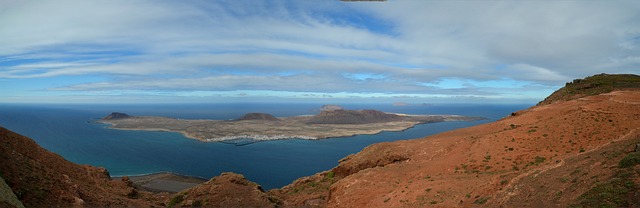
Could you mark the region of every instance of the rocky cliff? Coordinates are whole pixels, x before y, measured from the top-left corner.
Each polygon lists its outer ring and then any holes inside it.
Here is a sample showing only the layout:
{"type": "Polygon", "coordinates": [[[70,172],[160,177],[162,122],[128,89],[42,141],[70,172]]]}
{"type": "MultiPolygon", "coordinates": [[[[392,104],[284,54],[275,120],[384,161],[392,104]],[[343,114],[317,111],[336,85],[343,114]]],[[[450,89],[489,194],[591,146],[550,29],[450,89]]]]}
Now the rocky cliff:
{"type": "Polygon", "coordinates": [[[138,192],[121,181],[112,181],[106,169],[75,164],[68,161],[56,154],[48,151],[36,144],[33,140],[0,127],[0,169],[2,177],[20,201],[27,207],[41,207],[58,206],[67,207],[76,206],[99,207],[113,206],[126,207],[141,207],[162,206],[154,201],[162,201],[148,193],[138,192]],[[140,200],[146,197],[153,200],[140,200]]]}

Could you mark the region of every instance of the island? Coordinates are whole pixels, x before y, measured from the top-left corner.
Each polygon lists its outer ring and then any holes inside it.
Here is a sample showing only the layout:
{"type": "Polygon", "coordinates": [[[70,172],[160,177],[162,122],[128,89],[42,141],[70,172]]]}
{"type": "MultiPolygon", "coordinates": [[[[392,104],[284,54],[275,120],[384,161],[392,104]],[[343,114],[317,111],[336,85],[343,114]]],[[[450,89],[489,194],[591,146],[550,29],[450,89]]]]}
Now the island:
{"type": "Polygon", "coordinates": [[[393,113],[388,113],[376,110],[347,110],[336,106],[325,107],[317,115],[305,115],[279,118],[265,113],[248,113],[238,119],[230,120],[193,120],[154,116],[131,116],[124,113],[116,112],[96,121],[100,123],[109,124],[110,128],[124,130],[135,130],[158,131],[178,132],[189,138],[196,139],[203,142],[228,142],[238,144],[251,143],[257,141],[287,139],[306,139],[311,140],[338,137],[343,137],[366,134],[375,134],[385,131],[402,131],[419,124],[452,121],[468,121],[479,120],[485,118],[454,115],[413,115],[393,113]]]}

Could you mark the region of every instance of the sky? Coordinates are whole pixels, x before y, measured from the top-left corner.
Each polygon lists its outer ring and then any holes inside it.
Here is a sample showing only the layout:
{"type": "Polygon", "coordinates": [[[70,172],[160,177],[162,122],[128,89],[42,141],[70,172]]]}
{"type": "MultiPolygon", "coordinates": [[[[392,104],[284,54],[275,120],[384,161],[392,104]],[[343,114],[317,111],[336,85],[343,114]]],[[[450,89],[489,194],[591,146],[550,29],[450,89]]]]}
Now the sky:
{"type": "Polygon", "coordinates": [[[188,103],[225,102],[391,102],[424,103],[535,103],[573,79],[601,73],[640,73],[640,1],[467,1],[393,0],[382,2],[345,2],[334,0],[261,1],[257,0],[204,1],[130,1],[108,0],[83,1],[51,0],[38,1],[0,0],[0,103],[188,103]]]}

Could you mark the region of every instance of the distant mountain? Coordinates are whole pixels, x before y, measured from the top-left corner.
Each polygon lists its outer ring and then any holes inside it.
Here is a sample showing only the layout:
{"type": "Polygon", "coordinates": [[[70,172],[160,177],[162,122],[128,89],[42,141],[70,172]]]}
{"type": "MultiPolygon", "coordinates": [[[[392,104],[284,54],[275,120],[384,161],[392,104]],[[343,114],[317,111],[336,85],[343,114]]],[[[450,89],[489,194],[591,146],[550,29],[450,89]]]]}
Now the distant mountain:
{"type": "Polygon", "coordinates": [[[323,111],[316,115],[311,118],[307,123],[312,124],[355,124],[376,123],[383,122],[398,121],[402,120],[402,117],[394,114],[388,114],[380,111],[374,110],[334,110],[330,111],[323,111]]]}
{"type": "Polygon", "coordinates": [[[102,118],[104,120],[112,120],[121,119],[130,118],[131,116],[124,113],[114,112],[109,115],[102,118]]]}
{"type": "Polygon", "coordinates": [[[590,76],[583,79],[575,79],[571,82],[566,83],[566,85],[553,93],[542,101],[537,104],[542,105],[560,101],[566,101],[588,96],[606,93],[616,90],[633,89],[640,89],[640,76],[632,74],[601,74],[590,76]]]}
{"type": "Polygon", "coordinates": [[[323,105],[320,109],[320,111],[328,111],[341,110],[345,109],[341,106],[335,105],[323,105]]]}
{"type": "Polygon", "coordinates": [[[237,119],[238,120],[264,120],[275,121],[280,120],[275,117],[269,114],[263,113],[248,113],[237,119]]]}

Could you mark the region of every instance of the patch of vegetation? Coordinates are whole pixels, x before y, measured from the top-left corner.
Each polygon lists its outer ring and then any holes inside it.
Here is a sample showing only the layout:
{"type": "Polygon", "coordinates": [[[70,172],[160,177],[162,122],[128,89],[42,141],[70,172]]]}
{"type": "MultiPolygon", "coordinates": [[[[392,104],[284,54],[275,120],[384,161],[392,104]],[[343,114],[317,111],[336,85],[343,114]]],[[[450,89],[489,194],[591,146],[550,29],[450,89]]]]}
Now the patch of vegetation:
{"type": "MultiPolygon", "coordinates": [[[[640,199],[636,196],[640,194],[640,190],[638,186],[634,181],[638,174],[635,169],[630,168],[640,163],[640,153],[636,152],[631,152],[620,161],[619,162],[619,169],[610,180],[598,183],[595,187],[578,197],[578,203],[571,206],[574,207],[635,207],[640,205],[640,199]]],[[[616,155],[618,152],[614,152],[616,155]]]]}
{"type": "Polygon", "coordinates": [[[582,170],[581,169],[577,169],[573,171],[569,174],[574,175],[580,173],[582,170]]]}
{"type": "Polygon", "coordinates": [[[335,175],[335,173],[331,171],[329,171],[326,176],[327,179],[333,179],[335,175]]]}
{"type": "Polygon", "coordinates": [[[192,206],[193,207],[202,207],[202,201],[198,200],[194,200],[196,201],[193,201],[192,206]]]}
{"type": "Polygon", "coordinates": [[[619,167],[623,168],[627,168],[632,167],[638,164],[640,164],[640,152],[633,152],[631,153],[630,153],[622,159],[619,163],[619,167]]]}
{"type": "Polygon", "coordinates": [[[571,82],[569,82],[562,88],[553,93],[538,104],[539,105],[548,104],[557,101],[565,101],[593,95],[596,95],[610,92],[619,89],[640,88],[640,76],[631,74],[619,74],[615,75],[605,74],[599,74],[581,79],[576,79],[571,82]]]}
{"type": "Polygon", "coordinates": [[[175,207],[173,206],[180,204],[183,200],[184,202],[184,199],[185,193],[180,193],[178,194],[171,198],[171,199],[167,205],[169,207],[175,207]]]}
{"type": "Polygon", "coordinates": [[[484,197],[477,199],[472,203],[477,204],[481,205],[486,203],[491,197],[484,197]]]}
{"type": "Polygon", "coordinates": [[[487,162],[491,159],[491,155],[486,155],[484,158],[483,162],[487,162]]]}
{"type": "Polygon", "coordinates": [[[640,192],[636,187],[638,186],[634,182],[632,177],[634,174],[629,170],[624,170],[619,172],[609,181],[600,183],[579,197],[579,203],[572,206],[573,207],[632,207],[633,204],[637,205],[638,200],[635,196],[640,192]]]}
{"type": "Polygon", "coordinates": [[[546,158],[545,157],[537,156],[535,158],[534,164],[537,165],[545,162],[546,160],[546,158]]]}

